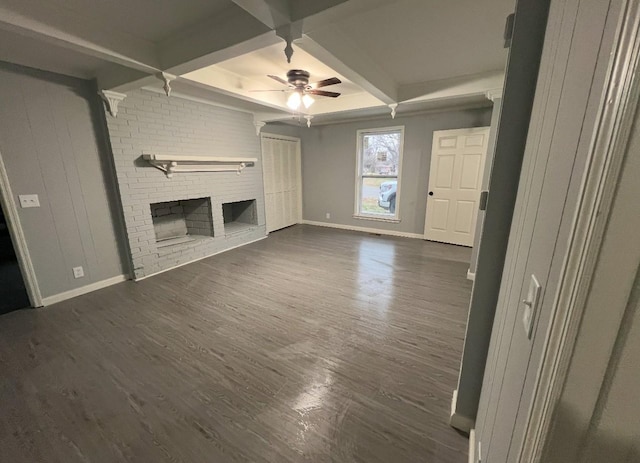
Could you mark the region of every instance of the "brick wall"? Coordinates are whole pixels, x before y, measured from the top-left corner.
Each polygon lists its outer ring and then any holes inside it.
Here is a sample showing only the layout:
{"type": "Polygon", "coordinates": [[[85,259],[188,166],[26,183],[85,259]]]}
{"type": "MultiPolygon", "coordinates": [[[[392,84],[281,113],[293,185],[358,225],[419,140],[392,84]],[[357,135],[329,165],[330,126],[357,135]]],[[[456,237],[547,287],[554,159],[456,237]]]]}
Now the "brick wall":
{"type": "Polygon", "coordinates": [[[126,99],[120,103],[117,118],[106,116],[131,254],[131,260],[135,278],[139,278],[258,239],[265,236],[264,200],[260,143],[250,114],[141,90],[129,93],[126,99]],[[151,203],[187,200],[210,197],[213,237],[158,249],[150,208],[151,203]],[[260,160],[252,167],[247,167],[240,176],[233,172],[177,173],[170,180],[164,173],[141,160],[142,154],[162,154],[254,157],[260,160]],[[258,226],[225,233],[222,211],[222,203],[256,199],[258,218],[258,226]]]}

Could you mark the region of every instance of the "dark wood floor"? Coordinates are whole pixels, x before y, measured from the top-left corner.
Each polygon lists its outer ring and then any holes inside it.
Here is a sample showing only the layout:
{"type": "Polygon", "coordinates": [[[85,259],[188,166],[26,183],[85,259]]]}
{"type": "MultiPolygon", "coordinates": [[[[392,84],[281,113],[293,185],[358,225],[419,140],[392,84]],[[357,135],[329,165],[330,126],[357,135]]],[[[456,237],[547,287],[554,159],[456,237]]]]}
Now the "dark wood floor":
{"type": "Polygon", "coordinates": [[[8,462],[347,462],[466,462],[467,440],[447,425],[451,394],[456,383],[471,285],[465,278],[470,250],[412,239],[392,238],[306,226],[297,226],[273,234],[267,239],[136,283],[127,282],[43,309],[14,312],[0,317],[0,460],[8,462]]]}

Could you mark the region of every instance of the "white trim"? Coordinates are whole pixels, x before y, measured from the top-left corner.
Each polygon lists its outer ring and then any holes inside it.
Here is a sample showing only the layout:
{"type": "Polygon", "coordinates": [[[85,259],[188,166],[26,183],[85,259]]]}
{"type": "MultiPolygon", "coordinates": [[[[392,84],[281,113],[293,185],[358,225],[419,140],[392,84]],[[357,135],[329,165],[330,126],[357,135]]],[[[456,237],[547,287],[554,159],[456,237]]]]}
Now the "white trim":
{"type": "Polygon", "coordinates": [[[28,248],[26,239],[21,225],[17,207],[11,188],[7,172],[0,152],[0,206],[4,211],[7,220],[7,224],[21,272],[25,286],[30,302],[33,307],[41,307],[43,303],[35,271],[28,248]]]}
{"type": "MultiPolygon", "coordinates": [[[[405,125],[400,126],[385,127],[366,129],[361,129],[356,132],[357,143],[356,156],[355,185],[354,218],[359,218],[374,220],[380,220],[385,218],[360,212],[359,207],[361,192],[361,164],[362,160],[361,151],[362,136],[365,134],[400,131],[398,172],[395,177],[397,181],[396,203],[395,214],[387,220],[400,222],[400,204],[402,180],[402,171],[404,148],[405,125]]],[[[388,177],[393,179],[393,176],[388,177]]]]}
{"type": "Polygon", "coordinates": [[[422,234],[411,233],[398,231],[378,229],[371,228],[324,222],[306,220],[302,220],[301,223],[303,224],[331,228],[377,234],[384,235],[393,236],[416,239],[422,239],[424,238],[422,234]]]}
{"type": "Polygon", "coordinates": [[[227,157],[200,155],[179,155],[157,154],[143,154],[142,158],[154,167],[164,172],[168,178],[172,178],[174,173],[205,172],[235,172],[239,174],[248,166],[254,166],[258,159],[254,158],[227,157]]]}
{"type": "Polygon", "coordinates": [[[471,272],[471,271],[469,268],[467,271],[467,276],[466,274],[467,279],[471,281],[475,281],[475,272],[471,272]]]}
{"type": "Polygon", "coordinates": [[[295,142],[300,142],[300,138],[296,137],[289,136],[276,134],[265,132],[261,132],[261,136],[264,138],[269,138],[279,140],[283,140],[295,142]]]}
{"type": "Polygon", "coordinates": [[[468,459],[468,463],[477,463],[474,457],[475,457],[476,449],[476,444],[475,429],[471,429],[469,435],[469,444],[468,459]]]}
{"type": "Polygon", "coordinates": [[[485,95],[487,99],[495,103],[495,99],[501,99],[503,94],[503,87],[501,87],[492,89],[486,91],[485,95]]]}
{"type": "Polygon", "coordinates": [[[637,73],[640,59],[640,0],[626,0],[621,8],[620,25],[614,44],[613,63],[610,67],[587,163],[585,175],[579,198],[579,202],[569,242],[569,248],[560,277],[560,285],[554,301],[553,311],[542,354],[541,366],[537,376],[522,445],[517,461],[522,463],[540,462],[548,435],[552,432],[552,420],[567,377],[575,342],[586,305],[588,294],[608,220],[640,94],[640,77],[637,73]]]}
{"type": "Polygon", "coordinates": [[[260,136],[262,128],[265,127],[267,123],[263,121],[256,120],[255,115],[254,116],[254,125],[256,129],[256,136],[260,136]]]}
{"type": "Polygon", "coordinates": [[[113,117],[117,117],[119,103],[123,101],[127,96],[126,94],[108,90],[101,90],[97,93],[103,100],[107,110],[113,117]]]}
{"type": "Polygon", "coordinates": [[[352,216],[354,219],[361,220],[376,221],[380,222],[393,223],[400,223],[401,221],[400,219],[396,219],[390,218],[379,217],[376,215],[354,215],[352,216]]]}
{"type": "Polygon", "coordinates": [[[458,391],[457,389],[453,391],[451,405],[450,417],[449,424],[453,427],[464,432],[470,432],[475,426],[475,421],[468,417],[461,415],[456,412],[458,391]]]}
{"type": "Polygon", "coordinates": [[[212,257],[225,252],[260,241],[267,238],[268,234],[264,236],[248,242],[239,244],[211,254],[193,259],[189,261],[173,266],[169,268],[158,271],[138,278],[134,278],[135,283],[146,279],[169,271],[207,258],[212,257]]]}
{"type": "Polygon", "coordinates": [[[84,286],[67,291],[51,296],[45,297],[42,301],[44,306],[48,306],[91,292],[122,282],[127,281],[129,277],[123,274],[103,280],[84,286]]]}
{"type": "MultiPolygon", "coordinates": [[[[192,96],[179,92],[171,91],[171,98],[175,98],[187,100],[208,105],[231,110],[249,114],[255,115],[255,112],[250,110],[240,108],[225,104],[220,103],[210,100],[198,97],[192,96]]],[[[165,95],[165,90],[161,88],[158,88],[150,86],[145,86],[140,89],[142,90],[158,94],[165,95]]]]}
{"type": "MultiPolygon", "coordinates": [[[[346,111],[316,114],[316,119],[313,124],[314,127],[346,123],[376,121],[388,119],[387,112],[383,113],[371,115],[367,115],[348,117],[348,114],[359,110],[346,111]]],[[[396,119],[432,114],[436,114],[467,110],[492,108],[489,100],[482,100],[484,101],[447,105],[449,106],[430,109],[420,109],[412,111],[397,112],[396,119]]],[[[301,127],[295,121],[291,122],[291,115],[287,114],[281,116],[265,119],[268,122],[283,122],[295,127],[301,127]]],[[[408,102],[403,102],[403,107],[407,107],[412,103],[408,102]]],[[[362,108],[365,109],[373,109],[371,108],[362,108]]]]}

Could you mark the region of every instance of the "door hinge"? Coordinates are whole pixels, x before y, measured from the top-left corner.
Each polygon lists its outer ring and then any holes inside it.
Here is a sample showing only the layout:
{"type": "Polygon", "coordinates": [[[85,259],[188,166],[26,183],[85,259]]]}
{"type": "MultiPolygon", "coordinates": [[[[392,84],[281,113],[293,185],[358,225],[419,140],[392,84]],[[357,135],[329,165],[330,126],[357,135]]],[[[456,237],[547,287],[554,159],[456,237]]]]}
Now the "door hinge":
{"type": "Polygon", "coordinates": [[[481,211],[485,211],[487,206],[488,197],[488,193],[489,193],[486,189],[485,191],[481,191],[480,195],[479,206],[479,210],[481,211]]]}
{"type": "Polygon", "coordinates": [[[510,48],[513,34],[514,23],[514,19],[515,15],[513,12],[512,14],[508,15],[506,19],[505,25],[504,36],[504,48],[510,48]]]}

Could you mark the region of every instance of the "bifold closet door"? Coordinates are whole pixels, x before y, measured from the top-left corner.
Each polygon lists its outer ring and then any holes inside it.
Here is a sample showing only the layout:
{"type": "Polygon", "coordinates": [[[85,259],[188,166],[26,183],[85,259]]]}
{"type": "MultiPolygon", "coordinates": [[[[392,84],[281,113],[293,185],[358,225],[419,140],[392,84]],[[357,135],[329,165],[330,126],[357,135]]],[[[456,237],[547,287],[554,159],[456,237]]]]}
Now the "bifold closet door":
{"type": "Polygon", "coordinates": [[[301,174],[300,141],[296,139],[284,139],[262,135],[262,142],[263,172],[264,179],[266,220],[267,232],[271,232],[301,222],[301,174]]]}

